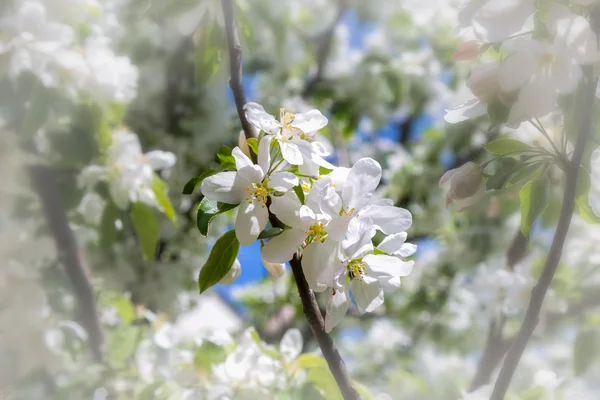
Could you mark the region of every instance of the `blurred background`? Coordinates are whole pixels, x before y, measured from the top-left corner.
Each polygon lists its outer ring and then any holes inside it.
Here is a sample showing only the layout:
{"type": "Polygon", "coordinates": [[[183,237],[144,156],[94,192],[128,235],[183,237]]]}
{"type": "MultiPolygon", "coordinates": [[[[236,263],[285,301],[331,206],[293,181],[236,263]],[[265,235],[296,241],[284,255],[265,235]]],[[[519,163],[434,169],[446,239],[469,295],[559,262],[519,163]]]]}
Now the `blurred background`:
{"type": "MultiPolygon", "coordinates": [[[[217,149],[238,144],[240,125],[228,84],[229,72],[221,3],[217,0],[2,0],[0,8],[0,390],[12,399],[215,399],[262,398],[295,399],[341,398],[307,325],[290,269],[264,268],[258,244],[240,249],[241,275],[231,285],[219,285],[198,296],[197,276],[215,239],[232,227],[235,214],[215,218],[207,238],[196,227],[196,209],[202,195],[181,195],[185,182],[218,165],[217,149]]],[[[458,1],[424,0],[236,0],[234,10],[243,52],[243,84],[247,97],[277,116],[280,106],[300,112],[316,107],[330,119],[322,133],[331,146],[333,163],[348,167],[361,157],[374,157],[385,170],[379,192],[414,214],[408,241],[418,244],[415,269],[375,313],[361,315],[354,306],[333,334],[342,354],[365,399],[456,399],[488,383],[518,328],[547,251],[560,206],[561,186],[551,190],[549,205],[528,241],[519,231],[519,187],[492,193],[462,214],[446,208],[438,182],[445,171],[488,157],[481,145],[506,132],[535,143],[537,132],[490,127],[486,117],[448,126],[444,113],[470,95],[464,86],[469,64],[456,64],[452,57],[460,43],[456,28],[458,1]]],[[[600,391],[600,273],[600,230],[576,217],[540,323],[517,372],[513,388],[515,399],[598,399],[600,391]]]]}

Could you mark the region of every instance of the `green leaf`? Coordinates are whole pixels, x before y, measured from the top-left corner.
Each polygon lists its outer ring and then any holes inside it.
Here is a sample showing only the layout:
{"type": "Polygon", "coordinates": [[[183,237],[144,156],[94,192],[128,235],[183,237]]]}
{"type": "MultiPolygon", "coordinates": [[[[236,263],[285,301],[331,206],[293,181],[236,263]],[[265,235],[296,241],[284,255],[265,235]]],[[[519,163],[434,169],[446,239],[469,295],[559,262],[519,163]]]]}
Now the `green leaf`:
{"type": "Polygon", "coordinates": [[[355,381],[354,380],[354,385],[357,391],[363,399],[368,400],[374,400],[374,398],[370,391],[366,386],[359,382],[355,381]]]}
{"type": "Polygon", "coordinates": [[[524,185],[520,192],[521,224],[521,231],[525,237],[529,237],[531,229],[535,221],[544,211],[548,205],[548,200],[549,192],[547,179],[537,179],[531,181],[524,185]]]}
{"type": "Polygon", "coordinates": [[[258,239],[267,239],[272,238],[278,236],[282,233],[283,233],[284,229],[275,227],[267,229],[266,229],[261,232],[258,237],[258,239]]]}
{"type": "Polygon", "coordinates": [[[374,255],[387,255],[389,254],[385,252],[376,247],[374,249],[374,255]]]}
{"type": "Polygon", "coordinates": [[[598,358],[598,354],[596,350],[600,347],[600,331],[583,328],[583,329],[579,331],[574,343],[573,356],[573,366],[575,375],[578,376],[585,374],[598,358]]]}
{"type": "Polygon", "coordinates": [[[513,154],[527,151],[533,149],[528,145],[520,141],[512,139],[505,138],[501,138],[493,141],[484,145],[485,150],[492,154],[497,155],[513,154]]]}
{"type": "Polygon", "coordinates": [[[202,293],[220,281],[230,270],[238,254],[240,244],[236,237],[234,229],[222,235],[215,243],[207,260],[201,269],[198,280],[199,293],[202,293]]]}
{"type": "Polygon", "coordinates": [[[319,176],[326,175],[330,174],[333,170],[320,166],[319,169],[319,176]]]}
{"type": "Polygon", "coordinates": [[[198,209],[197,220],[197,225],[200,232],[203,236],[207,236],[209,227],[210,224],[215,217],[227,211],[234,209],[238,205],[233,205],[225,203],[218,202],[207,198],[204,198],[199,205],[198,209]]]}
{"type": "Polygon", "coordinates": [[[117,233],[116,222],[120,215],[120,211],[114,204],[112,201],[108,201],[104,209],[100,222],[100,234],[99,238],[100,246],[104,249],[109,248],[115,241],[117,237],[117,233]]]}
{"type": "Polygon", "coordinates": [[[510,113],[510,108],[506,106],[496,97],[488,103],[487,110],[490,122],[489,130],[490,130],[506,122],[510,113]]]}
{"type": "Polygon", "coordinates": [[[141,328],[137,326],[121,326],[112,331],[108,337],[107,356],[108,365],[112,368],[121,368],[125,367],[128,361],[134,356],[138,342],[141,337],[140,332],[141,328]]]}
{"type": "Polygon", "coordinates": [[[336,382],[328,368],[326,366],[320,367],[311,368],[308,374],[307,381],[313,383],[317,387],[324,392],[325,397],[329,400],[343,400],[342,396],[336,382]]]}
{"type": "Polygon", "coordinates": [[[582,219],[588,223],[593,224],[600,224],[600,217],[594,210],[589,203],[589,199],[585,196],[579,196],[575,201],[575,211],[582,219]]]}
{"type": "Polygon", "coordinates": [[[189,195],[193,194],[195,190],[199,187],[204,179],[208,177],[224,171],[230,171],[235,170],[235,163],[224,162],[218,167],[214,169],[210,169],[203,172],[200,176],[193,178],[187,182],[183,189],[182,194],[189,195]]]}
{"type": "Polygon", "coordinates": [[[303,353],[296,359],[295,363],[299,368],[303,369],[307,369],[317,367],[327,367],[327,364],[324,358],[311,354],[307,353],[303,353]]]}
{"type": "Polygon", "coordinates": [[[114,307],[122,321],[126,324],[133,322],[136,317],[135,307],[126,297],[121,294],[115,294],[107,297],[107,298],[103,303],[110,306],[114,307]]]}
{"type": "Polygon", "coordinates": [[[305,197],[304,192],[301,185],[297,185],[293,187],[293,189],[301,203],[303,206],[305,203],[305,197]]]}
{"type": "Polygon", "coordinates": [[[255,138],[251,138],[246,140],[249,147],[254,153],[254,154],[258,155],[258,140],[255,138]]]}
{"type": "Polygon", "coordinates": [[[519,162],[514,158],[506,157],[508,158],[503,158],[498,161],[498,166],[494,174],[487,179],[486,184],[486,190],[498,190],[503,189],[511,175],[517,170],[519,166],[519,162]]]}
{"type": "Polygon", "coordinates": [[[168,195],[168,188],[165,182],[155,173],[152,183],[152,189],[157,199],[158,203],[161,207],[165,215],[176,225],[177,217],[175,211],[173,207],[170,199],[168,195]]]}
{"type": "Polygon", "coordinates": [[[222,40],[220,26],[212,21],[211,23],[203,23],[194,35],[195,49],[195,59],[194,72],[195,82],[197,86],[202,86],[212,78],[218,70],[221,63],[222,55],[222,50],[221,46],[222,40]]]}
{"type": "Polygon", "coordinates": [[[217,156],[221,163],[230,163],[234,165],[235,165],[235,160],[233,156],[232,155],[232,150],[229,146],[223,145],[218,149],[217,156]]]}
{"type": "Polygon", "coordinates": [[[156,250],[159,239],[159,225],[155,215],[150,207],[143,203],[138,202],[132,204],[131,210],[130,214],[139,243],[141,247],[143,258],[149,262],[153,261],[156,254],[156,250]]]}
{"type": "Polygon", "coordinates": [[[536,177],[536,173],[540,171],[543,164],[541,163],[534,163],[523,168],[517,172],[508,180],[507,187],[509,187],[513,185],[518,184],[536,177]]]}

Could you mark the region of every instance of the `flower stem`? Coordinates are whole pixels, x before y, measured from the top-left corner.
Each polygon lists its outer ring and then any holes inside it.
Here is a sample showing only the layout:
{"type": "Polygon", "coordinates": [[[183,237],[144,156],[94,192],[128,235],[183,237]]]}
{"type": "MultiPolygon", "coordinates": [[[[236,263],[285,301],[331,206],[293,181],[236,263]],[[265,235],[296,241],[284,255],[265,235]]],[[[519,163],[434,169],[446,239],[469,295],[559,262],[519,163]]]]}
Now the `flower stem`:
{"type": "Polygon", "coordinates": [[[515,371],[527,345],[539,321],[542,305],[555,273],[562,255],[563,248],[574,210],[577,181],[581,163],[592,125],[592,120],[594,116],[595,92],[598,80],[592,78],[593,74],[591,67],[585,67],[586,72],[576,96],[577,105],[576,109],[581,112],[577,139],[571,160],[567,163],[566,170],[565,190],[558,224],[541,276],[532,291],[531,297],[522,326],[508,352],[497,379],[490,400],[503,400],[507,391],[515,371]]]}

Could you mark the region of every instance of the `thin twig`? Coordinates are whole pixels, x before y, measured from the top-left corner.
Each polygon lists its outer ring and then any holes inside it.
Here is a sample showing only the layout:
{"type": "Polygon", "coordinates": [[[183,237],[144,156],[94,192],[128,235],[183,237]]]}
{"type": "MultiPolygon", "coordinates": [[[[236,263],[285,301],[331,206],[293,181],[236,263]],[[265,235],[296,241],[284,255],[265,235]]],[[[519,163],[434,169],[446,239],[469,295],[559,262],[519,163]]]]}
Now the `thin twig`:
{"type": "Polygon", "coordinates": [[[91,349],[96,362],[102,362],[104,358],[104,337],[98,314],[92,287],[80,259],[77,243],[73,232],[70,227],[56,180],[56,171],[48,166],[30,166],[29,173],[33,186],[39,196],[49,229],[53,237],[59,258],[64,266],[66,274],[70,280],[79,308],[79,319],[87,332],[91,349]]]}
{"type": "Polygon", "coordinates": [[[591,130],[592,120],[594,113],[594,102],[597,79],[592,79],[593,73],[590,67],[585,67],[586,72],[576,96],[578,108],[581,112],[581,117],[574,153],[566,169],[566,180],[562,206],[556,231],[541,275],[536,285],[532,290],[531,299],[521,328],[508,352],[497,379],[490,400],[502,400],[505,396],[517,366],[539,320],[541,310],[545,296],[549,288],[561,257],[566,236],[568,232],[574,209],[577,181],[586,144],[591,130]]]}
{"type": "Polygon", "coordinates": [[[233,94],[237,112],[245,135],[247,139],[256,137],[256,131],[246,118],[244,107],[247,101],[242,83],[243,72],[242,71],[242,50],[234,17],[234,9],[232,0],[222,0],[222,4],[228,48],[229,57],[230,77],[229,84],[233,94]]]}
{"type": "MultiPolygon", "coordinates": [[[[290,261],[307,321],[321,349],[322,353],[337,384],[345,400],[359,400],[360,396],[354,387],[345,365],[330,335],[325,331],[323,318],[314,294],[309,288],[304,275],[300,259],[296,256],[290,261]]],[[[244,108],[246,100],[242,83],[242,52],[233,15],[233,0],[222,0],[222,4],[225,20],[230,58],[230,86],[233,93],[239,118],[247,138],[255,137],[255,131],[246,118],[244,108]]],[[[275,216],[270,213],[269,217],[274,227],[280,225],[275,216]]]]}

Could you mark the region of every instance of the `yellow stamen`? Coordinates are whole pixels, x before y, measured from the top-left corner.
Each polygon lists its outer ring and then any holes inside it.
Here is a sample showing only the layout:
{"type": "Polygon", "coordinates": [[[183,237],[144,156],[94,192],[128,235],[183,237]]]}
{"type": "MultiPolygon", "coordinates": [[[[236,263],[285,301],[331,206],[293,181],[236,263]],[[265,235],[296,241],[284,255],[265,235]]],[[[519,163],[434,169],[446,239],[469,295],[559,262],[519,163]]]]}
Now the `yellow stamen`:
{"type": "Polygon", "coordinates": [[[306,241],[307,245],[315,241],[320,241],[322,244],[326,240],[327,236],[327,232],[323,223],[319,222],[310,226],[305,232],[308,236],[306,241]]]}
{"type": "Polygon", "coordinates": [[[260,184],[253,184],[245,189],[248,191],[248,197],[246,197],[246,200],[251,201],[256,200],[260,203],[262,203],[261,207],[265,209],[269,193],[268,188],[260,184]]]}
{"type": "Polygon", "coordinates": [[[355,279],[362,280],[364,275],[367,275],[366,268],[366,266],[362,260],[360,259],[350,261],[347,266],[348,274],[349,279],[351,280],[355,279]]]}

